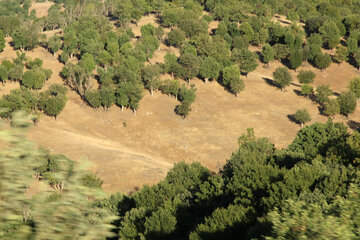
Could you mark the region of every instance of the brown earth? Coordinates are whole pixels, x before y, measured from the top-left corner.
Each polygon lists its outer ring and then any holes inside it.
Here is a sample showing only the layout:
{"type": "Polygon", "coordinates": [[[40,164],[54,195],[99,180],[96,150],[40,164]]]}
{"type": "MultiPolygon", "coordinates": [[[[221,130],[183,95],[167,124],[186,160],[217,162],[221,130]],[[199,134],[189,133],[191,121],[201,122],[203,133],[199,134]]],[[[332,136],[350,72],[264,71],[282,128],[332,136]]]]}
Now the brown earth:
{"type": "MultiPolygon", "coordinates": [[[[221,167],[237,147],[237,138],[249,128],[254,128],[258,137],[267,137],[278,147],[286,147],[293,139],[300,127],[289,121],[287,116],[302,107],[308,110],[314,122],[325,122],[327,118],[319,114],[318,105],[294,92],[300,88],[297,82],[282,92],[267,83],[264,79],[271,79],[273,71],[282,64],[275,62],[268,68],[264,68],[262,64],[245,78],[246,88],[236,97],[228,92],[216,82],[204,83],[198,79],[191,81],[197,86],[197,97],[189,117],[184,121],[173,112],[178,101],[173,98],[156,92],[155,97],[146,92],[136,116],[129,110],[122,111],[117,107],[112,107],[109,111],[95,110],[86,105],[75,92],[69,91],[68,95],[69,101],[57,120],[46,116],[42,117],[39,124],[30,129],[29,138],[38,144],[46,146],[54,153],[62,153],[75,160],[88,159],[95,164],[92,169],[104,180],[104,189],[109,192],[119,191],[130,192],[143,185],[156,183],[163,178],[174,163],[181,161],[191,162],[198,161],[216,172],[221,167]]],[[[332,89],[339,93],[346,89],[349,80],[358,74],[355,68],[346,63],[339,65],[334,64],[323,73],[306,64],[300,69],[312,69],[317,75],[314,85],[330,84],[332,89]]],[[[42,48],[38,48],[26,54],[31,58],[39,57],[44,60],[44,67],[53,69],[53,75],[47,83],[45,88],[52,83],[62,83],[59,73],[63,66],[48,52],[42,48]]],[[[167,47],[162,44],[151,62],[161,62],[167,47]]],[[[17,56],[8,45],[4,52],[0,53],[0,60],[17,56]]],[[[8,83],[0,88],[0,95],[9,92],[11,88],[17,87],[18,83],[8,83]]],[[[360,123],[359,106],[356,112],[349,118],[360,123]]],[[[344,116],[337,116],[334,120],[345,122],[349,121],[344,116]]],[[[144,22],[140,21],[138,27],[151,20],[145,17],[144,22]]],[[[296,73],[291,71],[295,78],[296,73]]]]}
{"type": "Polygon", "coordinates": [[[46,0],[45,2],[41,2],[37,3],[34,1],[29,9],[29,13],[30,12],[34,9],[36,10],[36,16],[37,18],[46,17],[48,15],[48,11],[49,9],[53,4],[54,3],[46,0]]]}

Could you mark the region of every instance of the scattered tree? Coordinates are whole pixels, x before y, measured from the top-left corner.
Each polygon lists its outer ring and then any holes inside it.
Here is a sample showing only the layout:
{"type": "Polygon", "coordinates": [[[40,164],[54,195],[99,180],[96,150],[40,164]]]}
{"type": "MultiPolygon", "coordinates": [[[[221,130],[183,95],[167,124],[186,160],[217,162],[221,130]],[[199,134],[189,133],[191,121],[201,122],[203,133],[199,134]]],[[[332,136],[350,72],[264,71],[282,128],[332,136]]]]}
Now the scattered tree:
{"type": "Polygon", "coordinates": [[[279,87],[282,91],[286,86],[289,86],[293,80],[292,77],[289,72],[287,68],[283,67],[278,67],[273,74],[274,81],[275,85],[279,87]]]}
{"type": "Polygon", "coordinates": [[[294,115],[293,114],[294,119],[297,123],[301,125],[301,129],[303,127],[304,123],[312,121],[311,120],[311,118],[309,114],[306,109],[299,109],[299,111],[298,109],[294,115]]]}
{"type": "Polygon", "coordinates": [[[357,105],[356,96],[353,92],[343,92],[338,96],[338,100],[340,107],[340,113],[341,113],[348,117],[348,115],[354,112],[356,108],[357,105]]]}
{"type": "Polygon", "coordinates": [[[309,70],[302,70],[298,73],[297,77],[298,81],[303,84],[309,84],[313,82],[315,77],[316,77],[316,75],[313,71],[309,70]]]}

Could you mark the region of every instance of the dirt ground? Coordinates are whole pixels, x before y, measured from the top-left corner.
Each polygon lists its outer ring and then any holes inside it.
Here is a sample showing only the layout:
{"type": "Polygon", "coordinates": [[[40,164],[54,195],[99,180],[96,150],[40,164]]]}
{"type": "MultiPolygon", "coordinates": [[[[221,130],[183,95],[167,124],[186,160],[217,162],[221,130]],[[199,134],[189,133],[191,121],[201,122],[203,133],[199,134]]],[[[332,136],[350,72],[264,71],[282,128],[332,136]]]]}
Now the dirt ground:
{"type": "Polygon", "coordinates": [[[40,3],[33,2],[30,8],[29,7],[29,12],[31,12],[34,8],[36,11],[36,16],[37,18],[46,17],[48,15],[48,11],[49,9],[53,4],[54,3],[47,0],[44,2],[38,2],[40,3]]]}
{"type": "MultiPolygon", "coordinates": [[[[237,147],[237,138],[249,128],[254,128],[257,137],[268,137],[277,147],[285,147],[292,141],[300,127],[287,118],[299,108],[306,108],[312,117],[312,122],[326,122],[327,118],[319,114],[318,105],[305,98],[296,94],[294,90],[300,89],[297,81],[283,92],[267,83],[265,79],[272,79],[272,73],[281,63],[275,62],[267,69],[261,63],[256,71],[243,78],[247,88],[236,97],[228,92],[216,82],[205,83],[198,79],[192,81],[197,87],[197,97],[189,117],[185,121],[174,113],[174,108],[179,102],[172,97],[157,93],[152,97],[147,91],[135,116],[130,110],[121,111],[119,107],[112,107],[109,111],[95,110],[86,105],[75,92],[69,91],[68,95],[69,101],[57,120],[43,115],[38,125],[31,128],[29,132],[29,138],[38,144],[48,147],[54,153],[62,153],[74,160],[80,161],[88,159],[94,164],[92,168],[104,181],[104,189],[109,192],[119,191],[130,192],[143,185],[156,183],[163,178],[174,163],[181,161],[191,162],[198,161],[216,172],[221,167],[237,147]]],[[[358,75],[357,69],[344,62],[339,67],[336,63],[322,73],[307,64],[299,69],[312,69],[317,75],[314,85],[328,84],[338,93],[346,89],[350,79],[358,75]]],[[[62,83],[59,73],[64,66],[43,48],[38,48],[26,54],[31,58],[39,57],[44,60],[44,67],[53,69],[53,75],[46,84],[45,88],[53,83],[62,83]]],[[[159,50],[155,53],[152,62],[161,62],[167,50],[165,45],[161,45],[159,50]]],[[[17,55],[8,45],[4,52],[0,53],[0,60],[13,58],[17,55]]],[[[7,93],[13,88],[17,87],[19,83],[8,83],[4,86],[0,86],[0,95],[7,93]]],[[[360,106],[355,113],[349,116],[352,121],[360,122],[360,106]]],[[[336,116],[335,121],[348,122],[344,116],[336,116]]],[[[140,21],[137,28],[144,24],[140,21]]],[[[144,18],[146,23],[151,20],[144,18]]],[[[295,78],[296,73],[291,71],[295,78]]],[[[133,31],[138,33],[138,28],[133,31]]]]}

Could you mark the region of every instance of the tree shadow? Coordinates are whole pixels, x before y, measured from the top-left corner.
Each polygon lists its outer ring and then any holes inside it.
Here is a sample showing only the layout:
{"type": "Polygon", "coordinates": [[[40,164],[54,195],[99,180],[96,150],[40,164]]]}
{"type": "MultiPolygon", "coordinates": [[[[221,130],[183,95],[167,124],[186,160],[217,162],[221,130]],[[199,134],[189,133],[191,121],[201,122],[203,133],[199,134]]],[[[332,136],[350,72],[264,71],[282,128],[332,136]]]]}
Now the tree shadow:
{"type": "Polygon", "coordinates": [[[297,87],[301,87],[301,85],[300,84],[292,83],[290,84],[297,87]]]}
{"type": "Polygon", "coordinates": [[[288,114],[287,117],[290,121],[295,123],[298,124],[300,123],[295,119],[295,114],[288,114]]]}
{"type": "Polygon", "coordinates": [[[301,92],[300,90],[295,89],[293,90],[296,95],[304,97],[304,96],[301,92]]]}
{"type": "Polygon", "coordinates": [[[275,81],[269,78],[265,77],[263,77],[263,79],[267,84],[271,86],[275,87],[279,88],[278,87],[275,82],[275,81]]]}
{"type": "Polygon", "coordinates": [[[353,130],[360,131],[360,122],[352,121],[354,120],[349,120],[348,122],[347,120],[347,125],[353,130]]]}

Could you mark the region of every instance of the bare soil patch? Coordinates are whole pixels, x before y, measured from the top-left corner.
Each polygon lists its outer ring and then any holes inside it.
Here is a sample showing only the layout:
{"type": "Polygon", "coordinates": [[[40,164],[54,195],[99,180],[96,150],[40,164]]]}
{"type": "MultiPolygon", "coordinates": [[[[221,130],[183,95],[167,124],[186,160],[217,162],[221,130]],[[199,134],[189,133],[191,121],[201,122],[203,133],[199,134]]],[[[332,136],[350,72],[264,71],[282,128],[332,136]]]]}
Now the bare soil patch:
{"type": "Polygon", "coordinates": [[[29,12],[31,12],[34,8],[36,11],[36,16],[37,18],[46,17],[48,15],[48,11],[53,4],[54,3],[49,1],[41,2],[38,3],[34,1],[33,2],[30,8],[29,7],[29,12]]]}

